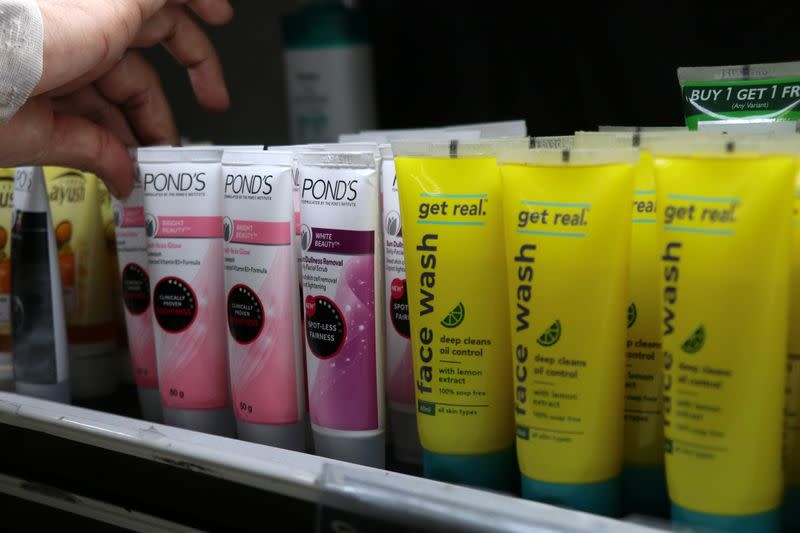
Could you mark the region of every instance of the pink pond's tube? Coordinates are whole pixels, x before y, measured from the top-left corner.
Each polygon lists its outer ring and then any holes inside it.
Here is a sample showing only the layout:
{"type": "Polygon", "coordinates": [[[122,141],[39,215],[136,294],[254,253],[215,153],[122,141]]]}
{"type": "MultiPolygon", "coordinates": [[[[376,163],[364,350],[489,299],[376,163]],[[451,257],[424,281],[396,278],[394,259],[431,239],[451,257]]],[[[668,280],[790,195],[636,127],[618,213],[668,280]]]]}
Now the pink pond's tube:
{"type": "Polygon", "coordinates": [[[184,428],[227,436],[235,436],[235,425],[230,402],[225,324],[226,320],[223,269],[223,184],[221,166],[222,149],[211,147],[191,148],[150,148],[138,150],[138,163],[144,194],[144,222],[148,246],[148,266],[151,283],[154,339],[158,364],[159,387],[166,423],[184,428]]]}
{"type": "Polygon", "coordinates": [[[239,437],[245,440],[300,451],[305,450],[306,400],[297,263],[294,246],[295,224],[293,193],[292,153],[256,151],[244,152],[226,151],[223,157],[224,200],[223,205],[224,270],[227,322],[227,337],[233,405],[239,437]]]}
{"type": "Polygon", "coordinates": [[[155,351],[150,283],[148,271],[147,241],[145,233],[143,195],[142,183],[137,174],[133,190],[129,197],[123,200],[112,198],[118,256],[128,342],[131,355],[132,371],[137,387],[143,417],[147,420],[158,422],[164,420],[158,386],[157,363],[155,351]]]}
{"type": "Polygon", "coordinates": [[[303,252],[304,332],[306,348],[310,413],[316,451],[319,455],[380,468],[385,466],[385,409],[383,359],[383,270],[379,205],[378,157],[372,152],[326,152],[303,153],[299,155],[299,180],[301,200],[301,245],[303,252]]]}

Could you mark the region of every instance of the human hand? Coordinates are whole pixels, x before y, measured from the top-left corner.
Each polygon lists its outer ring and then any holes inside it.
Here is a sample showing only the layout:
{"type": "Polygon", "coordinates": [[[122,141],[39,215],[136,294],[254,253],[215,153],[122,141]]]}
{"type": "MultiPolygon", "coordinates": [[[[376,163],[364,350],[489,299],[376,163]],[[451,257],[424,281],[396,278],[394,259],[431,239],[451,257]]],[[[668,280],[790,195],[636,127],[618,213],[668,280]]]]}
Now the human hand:
{"type": "Polygon", "coordinates": [[[157,73],[139,54],[128,49],[163,44],[178,62],[187,68],[196,97],[202,106],[211,111],[224,111],[230,103],[220,63],[212,44],[188,10],[210,24],[225,24],[234,15],[228,0],[40,0],[38,4],[42,15],[44,35],[44,57],[43,74],[31,98],[7,123],[0,125],[0,166],[57,164],[89,170],[102,177],[113,194],[124,196],[131,191],[134,170],[126,147],[142,144],[178,144],[179,136],[157,73]]]}

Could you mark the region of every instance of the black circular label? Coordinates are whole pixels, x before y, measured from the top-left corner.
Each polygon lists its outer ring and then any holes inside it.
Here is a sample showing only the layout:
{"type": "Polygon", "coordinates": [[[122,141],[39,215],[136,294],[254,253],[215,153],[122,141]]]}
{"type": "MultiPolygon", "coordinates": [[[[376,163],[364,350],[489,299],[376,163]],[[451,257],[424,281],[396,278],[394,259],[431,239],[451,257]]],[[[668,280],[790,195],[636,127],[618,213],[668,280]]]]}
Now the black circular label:
{"type": "Polygon", "coordinates": [[[229,291],[227,303],[228,324],[231,335],[239,344],[248,344],[255,340],[262,331],[264,324],[264,312],[262,304],[256,294],[248,287],[244,285],[236,285],[229,291]]]}
{"type": "Polygon", "coordinates": [[[389,310],[391,321],[396,331],[402,336],[406,338],[410,338],[409,308],[408,303],[406,280],[397,278],[392,280],[391,287],[391,297],[389,310]]]}
{"type": "Polygon", "coordinates": [[[131,263],[124,267],[122,275],[122,294],[125,305],[129,312],[134,315],[139,315],[145,312],[150,304],[150,287],[148,274],[139,264],[131,263]]]}
{"type": "Polygon", "coordinates": [[[320,359],[327,359],[333,357],[341,350],[346,334],[346,325],[343,315],[334,302],[323,296],[314,297],[309,295],[306,299],[304,308],[306,317],[305,326],[307,342],[313,354],[320,359]]]}
{"type": "Polygon", "coordinates": [[[176,333],[184,330],[190,326],[197,314],[197,298],[189,285],[184,281],[175,277],[167,277],[160,280],[153,291],[154,307],[154,313],[157,321],[161,328],[170,333],[176,333]]]}

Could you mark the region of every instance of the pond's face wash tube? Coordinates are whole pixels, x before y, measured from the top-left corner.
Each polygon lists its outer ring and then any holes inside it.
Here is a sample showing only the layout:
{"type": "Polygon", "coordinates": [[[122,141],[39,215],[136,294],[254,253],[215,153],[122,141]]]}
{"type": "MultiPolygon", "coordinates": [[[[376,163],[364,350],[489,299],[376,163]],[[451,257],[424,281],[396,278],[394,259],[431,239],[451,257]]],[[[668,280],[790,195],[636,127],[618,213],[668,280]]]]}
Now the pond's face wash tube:
{"type": "Polygon", "coordinates": [[[112,295],[110,290],[112,274],[109,267],[105,234],[100,209],[98,179],[95,175],[61,167],[43,167],[54,225],[63,285],[69,342],[72,394],[74,398],[92,398],[106,396],[113,393],[119,384],[119,364],[115,354],[116,342],[112,295]]]}
{"type": "MultiPolygon", "coordinates": [[[[501,180],[495,154],[500,143],[488,141],[416,142],[393,142],[398,183],[405,255],[406,283],[418,424],[426,477],[501,490],[511,490],[518,480],[514,448],[513,411],[511,389],[511,368],[503,258],[501,180]]],[[[527,148],[529,139],[505,142],[527,148]]]]}
{"type": "Polygon", "coordinates": [[[223,224],[222,217],[224,185],[221,168],[222,149],[208,148],[162,148],[140,149],[138,153],[139,171],[144,193],[144,224],[148,242],[148,266],[151,283],[155,338],[159,383],[165,421],[170,424],[215,434],[230,436],[235,435],[235,425],[229,402],[227,351],[225,327],[226,322],[223,265],[223,224]]]}
{"type": "Polygon", "coordinates": [[[305,382],[298,286],[297,264],[293,246],[295,231],[293,196],[294,183],[292,169],[293,154],[285,152],[225,152],[223,158],[224,199],[223,220],[228,351],[232,396],[239,438],[300,451],[305,449],[305,382]]]}
{"type": "Polygon", "coordinates": [[[55,238],[43,171],[38,167],[22,167],[17,169],[15,178],[12,247],[11,313],[15,387],[17,393],[64,403],[70,403],[69,359],[63,299],[55,238]]]}
{"type": "Polygon", "coordinates": [[[664,364],[664,402],[666,466],[673,521],[727,531],[777,531],[782,488],[781,451],[786,361],[792,202],[796,165],[793,156],[765,153],[767,149],[797,154],[797,143],[786,149],[765,144],[748,146],[722,138],[717,142],[654,145],[660,236],[662,311],[661,329],[664,364]]]}
{"type": "Polygon", "coordinates": [[[620,474],[623,452],[623,404],[625,392],[625,348],[630,230],[630,203],[633,196],[634,168],[638,152],[630,150],[538,150],[506,154],[501,165],[510,316],[518,458],[522,475],[522,496],[610,516],[620,513],[620,474]]]}
{"type": "Polygon", "coordinates": [[[116,228],[113,211],[112,196],[102,180],[98,180],[98,198],[105,241],[109,273],[109,289],[111,293],[116,344],[115,353],[121,381],[127,384],[135,384],[132,369],[124,316],[124,307],[121,294],[121,281],[119,275],[119,264],[116,239],[116,228]]]}
{"type": "Polygon", "coordinates": [[[382,285],[383,264],[380,227],[378,167],[375,152],[308,152],[299,155],[299,178],[301,198],[301,243],[303,255],[304,326],[307,358],[310,410],[316,454],[381,468],[384,464],[383,316],[382,285]]]}
{"type": "Polygon", "coordinates": [[[11,342],[11,238],[15,169],[0,168],[0,390],[14,390],[13,379],[13,366],[11,342]]]}
{"type": "Polygon", "coordinates": [[[683,97],[685,118],[687,127],[692,130],[698,129],[698,123],[704,121],[750,118],[771,121],[800,119],[800,62],[704,67],[680,67],[677,72],[683,97]]]}
{"type": "Polygon", "coordinates": [[[112,198],[113,219],[116,227],[116,241],[121,292],[129,348],[131,357],[131,370],[137,386],[138,395],[143,417],[147,420],[158,422],[163,420],[162,406],[158,388],[158,376],[153,327],[151,285],[148,266],[147,241],[145,230],[144,203],[141,176],[137,173],[132,193],[124,200],[112,198]]]}

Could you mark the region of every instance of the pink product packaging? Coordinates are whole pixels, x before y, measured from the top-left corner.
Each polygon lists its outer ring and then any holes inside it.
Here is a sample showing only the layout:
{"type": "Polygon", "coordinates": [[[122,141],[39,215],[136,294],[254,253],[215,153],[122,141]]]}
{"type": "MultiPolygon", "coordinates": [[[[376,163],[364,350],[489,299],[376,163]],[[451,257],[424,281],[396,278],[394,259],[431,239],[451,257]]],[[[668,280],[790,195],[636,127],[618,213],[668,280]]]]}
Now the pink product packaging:
{"type": "Polygon", "coordinates": [[[222,149],[213,147],[191,148],[151,148],[138,150],[138,163],[144,196],[144,221],[148,250],[148,267],[151,284],[154,338],[158,365],[159,387],[166,423],[194,430],[228,436],[235,436],[235,424],[230,404],[226,334],[226,321],[223,264],[223,226],[222,217],[224,185],[221,166],[222,149]]]}
{"type": "Polygon", "coordinates": [[[303,152],[298,159],[301,225],[302,273],[304,301],[304,332],[306,351],[310,413],[316,451],[319,455],[380,468],[385,466],[385,427],[383,311],[383,269],[379,198],[379,158],[376,152],[303,152]]]}
{"type": "Polygon", "coordinates": [[[143,416],[146,420],[160,422],[164,419],[158,387],[157,361],[155,352],[150,281],[148,270],[147,241],[145,233],[143,195],[142,184],[138,174],[133,190],[129,197],[123,200],[112,198],[114,222],[116,227],[117,247],[122,288],[121,293],[123,299],[128,342],[131,355],[132,371],[136,383],[143,416]]]}
{"type": "Polygon", "coordinates": [[[226,150],[222,163],[224,188],[223,213],[224,269],[227,323],[227,337],[232,399],[239,437],[245,440],[301,451],[305,450],[305,427],[306,399],[297,262],[294,246],[295,237],[293,154],[278,152],[231,152],[226,150]]]}

